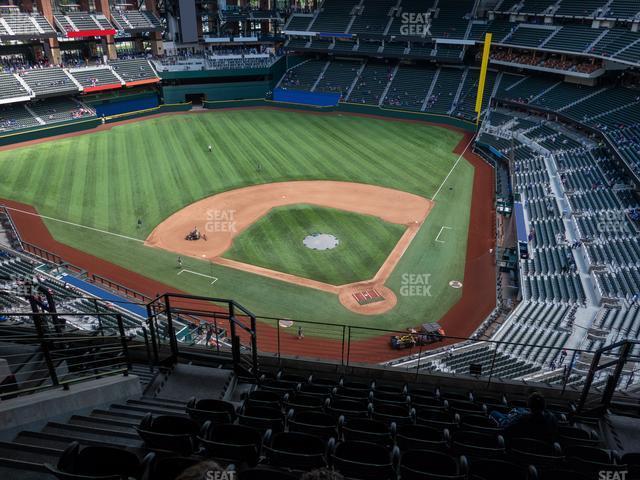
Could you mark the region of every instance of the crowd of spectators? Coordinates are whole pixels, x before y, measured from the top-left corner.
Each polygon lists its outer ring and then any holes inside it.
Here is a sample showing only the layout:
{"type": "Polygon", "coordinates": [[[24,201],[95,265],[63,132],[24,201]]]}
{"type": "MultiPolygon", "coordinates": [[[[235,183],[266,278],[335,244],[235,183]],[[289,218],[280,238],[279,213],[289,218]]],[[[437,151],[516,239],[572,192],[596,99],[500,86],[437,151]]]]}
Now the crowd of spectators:
{"type": "MultiPolygon", "coordinates": [[[[496,50],[491,56],[492,60],[514,63],[558,70],[584,73],[588,74],[602,68],[602,62],[588,59],[582,61],[574,58],[569,58],[565,56],[555,55],[541,54],[534,52],[526,52],[506,50],[496,50]]],[[[479,52],[478,56],[482,55],[479,52]]]]}

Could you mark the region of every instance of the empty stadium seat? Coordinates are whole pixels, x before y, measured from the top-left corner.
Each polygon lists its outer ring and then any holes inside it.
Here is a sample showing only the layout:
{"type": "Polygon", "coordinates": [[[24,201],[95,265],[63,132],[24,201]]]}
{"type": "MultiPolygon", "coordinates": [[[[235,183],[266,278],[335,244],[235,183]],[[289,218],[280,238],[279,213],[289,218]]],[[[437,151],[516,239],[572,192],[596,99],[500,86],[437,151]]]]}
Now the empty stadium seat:
{"type": "Polygon", "coordinates": [[[233,424],[217,425],[207,422],[203,427],[198,438],[200,443],[211,457],[222,463],[242,463],[254,467],[257,463],[262,450],[263,434],[258,430],[248,426],[233,424]]]}
{"type": "Polygon", "coordinates": [[[304,411],[292,411],[288,413],[287,423],[289,431],[293,431],[315,435],[325,439],[334,438],[338,438],[337,421],[334,417],[328,414],[316,411],[304,411]]]}
{"type": "Polygon", "coordinates": [[[133,453],[123,449],[111,447],[82,446],[77,442],[71,442],[61,455],[56,466],[45,464],[48,471],[61,480],[124,480],[130,477],[138,477],[141,473],[142,466],[137,456],[133,453]]]}
{"type": "Polygon", "coordinates": [[[360,480],[387,480],[395,478],[395,472],[400,456],[398,449],[393,449],[391,453],[386,447],[376,444],[365,442],[353,442],[339,442],[332,451],[331,458],[333,467],[346,477],[360,480]]]}
{"type": "Polygon", "coordinates": [[[173,451],[185,454],[190,454],[196,449],[196,440],[199,430],[199,425],[191,419],[185,417],[170,415],[164,415],[154,416],[149,412],[142,419],[137,429],[138,434],[144,441],[148,448],[153,449],[173,451]]]}
{"type": "Polygon", "coordinates": [[[326,443],[316,436],[304,433],[296,432],[281,432],[275,434],[268,440],[264,446],[264,450],[269,463],[274,466],[284,467],[296,470],[311,470],[327,466],[326,452],[328,447],[326,443]]]}
{"type": "Polygon", "coordinates": [[[402,453],[400,464],[400,474],[402,479],[407,480],[434,480],[443,479],[461,480],[467,478],[469,467],[467,459],[463,456],[457,457],[438,452],[425,450],[410,450],[402,453]]]}
{"type": "Polygon", "coordinates": [[[191,398],[187,404],[186,411],[189,416],[194,420],[200,423],[204,423],[206,421],[210,421],[215,424],[218,423],[233,423],[236,418],[236,414],[234,405],[225,401],[213,399],[201,399],[191,398]]]}

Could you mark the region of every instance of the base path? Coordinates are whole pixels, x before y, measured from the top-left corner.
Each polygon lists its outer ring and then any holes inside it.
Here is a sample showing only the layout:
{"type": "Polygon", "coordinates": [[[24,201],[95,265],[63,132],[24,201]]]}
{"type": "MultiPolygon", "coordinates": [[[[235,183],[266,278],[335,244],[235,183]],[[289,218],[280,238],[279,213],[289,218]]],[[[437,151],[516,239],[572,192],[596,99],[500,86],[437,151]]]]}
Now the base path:
{"type": "Polygon", "coordinates": [[[145,245],[163,249],[180,255],[209,260],[214,263],[310,288],[336,294],[345,307],[355,312],[367,315],[381,314],[392,309],[398,301],[392,291],[384,287],[386,281],[409,246],[433,207],[433,202],[420,196],[393,189],[365,184],[333,181],[291,181],[251,186],[221,193],[196,202],[173,214],[155,228],[146,240],[145,245]],[[404,225],[406,230],[374,277],[363,282],[337,286],[221,257],[232,245],[235,238],[274,208],[300,204],[314,205],[374,216],[387,222],[404,225]],[[384,291],[384,300],[362,306],[353,300],[353,293],[372,288],[384,291]],[[186,239],[187,234],[196,228],[206,235],[206,240],[202,239],[195,241],[186,239]]]}

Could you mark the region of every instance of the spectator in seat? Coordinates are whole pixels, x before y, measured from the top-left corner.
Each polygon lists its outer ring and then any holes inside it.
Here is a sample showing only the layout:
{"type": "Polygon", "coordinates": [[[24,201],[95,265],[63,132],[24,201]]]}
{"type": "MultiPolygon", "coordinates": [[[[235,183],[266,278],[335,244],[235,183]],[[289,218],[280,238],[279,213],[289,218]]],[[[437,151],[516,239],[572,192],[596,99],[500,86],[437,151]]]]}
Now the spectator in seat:
{"type": "Polygon", "coordinates": [[[510,438],[531,438],[546,441],[555,441],[558,434],[558,429],[557,420],[554,414],[546,409],[546,402],[543,396],[538,392],[533,392],[528,399],[528,408],[517,408],[506,414],[497,411],[493,411],[489,414],[504,430],[505,437],[510,438]]]}
{"type": "Polygon", "coordinates": [[[225,472],[227,471],[214,461],[203,461],[186,469],[178,476],[176,480],[207,480],[215,478],[220,478],[215,476],[215,472],[225,472]]]}
{"type": "Polygon", "coordinates": [[[300,478],[300,480],[342,480],[345,478],[339,473],[327,468],[322,468],[314,470],[304,473],[300,478]]]}

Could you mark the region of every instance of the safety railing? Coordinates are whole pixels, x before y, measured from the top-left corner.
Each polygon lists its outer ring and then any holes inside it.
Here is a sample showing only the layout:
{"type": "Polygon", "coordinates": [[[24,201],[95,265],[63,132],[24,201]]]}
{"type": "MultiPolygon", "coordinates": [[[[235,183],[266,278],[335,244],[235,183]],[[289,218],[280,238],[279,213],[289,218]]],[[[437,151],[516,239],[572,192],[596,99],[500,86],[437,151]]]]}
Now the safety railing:
{"type": "Polygon", "coordinates": [[[4,360],[8,375],[0,380],[0,400],[48,389],[61,387],[68,389],[72,384],[118,374],[127,375],[131,367],[130,349],[147,349],[145,344],[130,345],[121,313],[91,313],[101,319],[101,327],[90,332],[67,328],[64,319],[87,315],[84,313],[63,313],[59,312],[54,315],[47,313],[3,312],[3,316],[9,319],[20,318],[23,323],[17,324],[0,325],[0,359],[4,360]]]}
{"type": "Polygon", "coordinates": [[[230,353],[237,373],[255,377],[258,373],[258,358],[256,317],[248,310],[233,300],[169,293],[158,297],[147,305],[148,325],[152,340],[153,353],[156,361],[160,361],[159,354],[161,344],[165,344],[169,347],[173,361],[190,354],[184,347],[200,347],[208,349],[215,348],[217,352],[230,353]]]}

